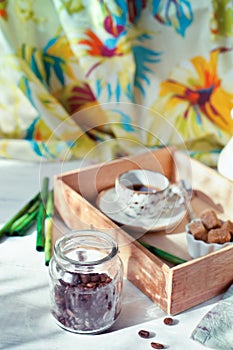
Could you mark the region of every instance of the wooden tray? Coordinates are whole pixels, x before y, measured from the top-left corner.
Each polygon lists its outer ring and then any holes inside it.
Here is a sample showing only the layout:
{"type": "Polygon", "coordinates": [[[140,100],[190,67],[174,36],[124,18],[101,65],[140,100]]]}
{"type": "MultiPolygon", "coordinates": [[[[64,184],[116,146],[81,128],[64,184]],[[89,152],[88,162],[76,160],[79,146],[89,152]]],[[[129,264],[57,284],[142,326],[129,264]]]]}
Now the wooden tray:
{"type": "MultiPolygon", "coordinates": [[[[97,229],[107,232],[115,237],[120,248],[119,254],[123,260],[125,275],[128,279],[169,314],[174,315],[211,298],[225,291],[233,281],[232,267],[233,263],[233,247],[229,246],[200,258],[193,259],[188,255],[184,230],[185,225],[188,221],[186,215],[178,227],[170,232],[150,232],[144,234],[143,240],[189,261],[175,267],[153,255],[132,237],[132,232],[128,233],[96,208],[96,200],[99,192],[114,185],[115,177],[120,173],[128,169],[142,168],[161,171],[173,182],[182,177],[191,182],[194,194],[191,204],[196,216],[206,207],[212,207],[219,212],[221,218],[233,218],[233,184],[213,170],[194,160],[191,160],[173,148],[163,148],[163,149],[136,156],[123,158],[116,160],[65,173],[55,177],[54,188],[55,207],[66,225],[72,230],[87,229],[97,229]],[[224,213],[220,213],[224,207],[224,213]]],[[[54,236],[56,240],[61,233],[55,229],[54,236]]]]}

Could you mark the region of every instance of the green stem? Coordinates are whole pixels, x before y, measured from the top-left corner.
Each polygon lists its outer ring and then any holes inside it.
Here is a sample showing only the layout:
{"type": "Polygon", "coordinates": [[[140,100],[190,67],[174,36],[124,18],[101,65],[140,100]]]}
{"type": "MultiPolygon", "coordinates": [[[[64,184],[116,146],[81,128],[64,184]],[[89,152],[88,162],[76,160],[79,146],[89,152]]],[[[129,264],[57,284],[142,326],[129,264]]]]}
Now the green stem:
{"type": "Polygon", "coordinates": [[[30,219],[34,221],[33,219],[35,218],[38,211],[39,203],[39,201],[36,201],[29,210],[12,224],[9,233],[9,235],[13,235],[17,234],[17,232],[22,230],[23,228],[24,230],[24,226],[27,226],[30,221],[30,219]]]}
{"type": "Polygon", "coordinates": [[[39,251],[44,251],[44,245],[45,241],[44,232],[44,223],[46,215],[46,211],[45,206],[47,202],[48,193],[49,189],[49,179],[50,178],[46,177],[43,179],[42,188],[40,199],[39,209],[37,217],[37,229],[36,246],[36,250],[39,251]]]}
{"type": "Polygon", "coordinates": [[[0,237],[1,237],[5,234],[10,232],[12,224],[22,216],[30,209],[32,205],[39,200],[40,194],[41,193],[38,193],[13,216],[0,230],[0,237]]]}
{"type": "Polygon", "coordinates": [[[51,190],[48,195],[48,198],[46,206],[46,210],[45,227],[45,249],[44,247],[45,253],[45,265],[48,266],[51,258],[52,242],[52,234],[53,220],[52,220],[54,204],[53,199],[53,190],[51,190]]]}
{"type": "Polygon", "coordinates": [[[22,236],[26,233],[29,228],[33,225],[36,220],[38,213],[38,207],[37,209],[30,213],[26,215],[26,213],[24,219],[24,220],[17,225],[13,225],[16,227],[12,227],[10,232],[9,235],[14,236],[12,235],[22,236]]]}
{"type": "Polygon", "coordinates": [[[182,259],[165,251],[155,247],[143,241],[139,240],[137,241],[144,246],[146,248],[152,253],[157,256],[163,259],[176,265],[186,262],[187,260],[182,259]]]}

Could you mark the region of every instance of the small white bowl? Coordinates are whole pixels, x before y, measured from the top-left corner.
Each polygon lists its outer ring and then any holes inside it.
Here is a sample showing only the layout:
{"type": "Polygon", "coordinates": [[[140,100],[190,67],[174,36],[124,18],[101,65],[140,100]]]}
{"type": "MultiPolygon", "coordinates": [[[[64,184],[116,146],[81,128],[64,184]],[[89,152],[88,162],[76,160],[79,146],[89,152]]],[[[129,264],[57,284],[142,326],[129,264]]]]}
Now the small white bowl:
{"type": "Polygon", "coordinates": [[[191,234],[189,229],[189,225],[194,222],[201,221],[200,219],[195,219],[190,222],[190,223],[186,225],[185,229],[189,255],[193,258],[197,258],[216,251],[222,248],[233,244],[233,242],[227,242],[223,244],[215,243],[208,243],[201,240],[199,240],[195,239],[193,235],[191,234]]]}

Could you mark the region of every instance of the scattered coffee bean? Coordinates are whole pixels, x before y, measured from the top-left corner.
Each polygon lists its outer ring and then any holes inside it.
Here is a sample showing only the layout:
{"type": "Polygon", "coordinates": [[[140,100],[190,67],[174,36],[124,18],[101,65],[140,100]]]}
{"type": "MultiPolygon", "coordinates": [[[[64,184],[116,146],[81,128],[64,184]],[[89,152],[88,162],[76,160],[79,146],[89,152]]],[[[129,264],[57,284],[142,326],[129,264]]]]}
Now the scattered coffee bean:
{"type": "Polygon", "coordinates": [[[150,332],[146,330],[140,330],[138,333],[139,336],[143,338],[149,338],[150,336],[150,332]]]}
{"type": "Polygon", "coordinates": [[[155,342],[151,342],[151,347],[155,349],[165,349],[164,345],[160,343],[155,342]]]}
{"type": "Polygon", "coordinates": [[[173,318],[169,317],[165,317],[167,318],[164,318],[164,324],[169,325],[173,325],[174,323],[174,322],[173,318]]]}

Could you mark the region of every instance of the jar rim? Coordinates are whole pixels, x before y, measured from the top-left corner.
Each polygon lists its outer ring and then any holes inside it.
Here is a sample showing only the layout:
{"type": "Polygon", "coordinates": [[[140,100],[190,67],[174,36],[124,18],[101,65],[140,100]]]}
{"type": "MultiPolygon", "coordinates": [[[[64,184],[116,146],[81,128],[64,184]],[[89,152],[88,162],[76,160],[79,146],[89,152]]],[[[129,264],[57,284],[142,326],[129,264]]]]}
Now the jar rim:
{"type": "Polygon", "coordinates": [[[113,237],[106,233],[98,230],[89,229],[91,230],[79,230],[70,232],[65,234],[55,242],[54,251],[55,255],[64,261],[68,262],[68,263],[80,266],[87,266],[99,265],[104,263],[110,260],[117,255],[118,251],[118,247],[117,243],[113,237]],[[108,245],[105,246],[106,250],[109,250],[109,254],[108,251],[105,256],[99,259],[95,259],[87,261],[77,260],[79,259],[73,259],[67,256],[64,252],[65,247],[71,242],[78,244],[78,239],[86,239],[89,237],[94,239],[98,238],[99,242],[104,242],[108,245]]]}

